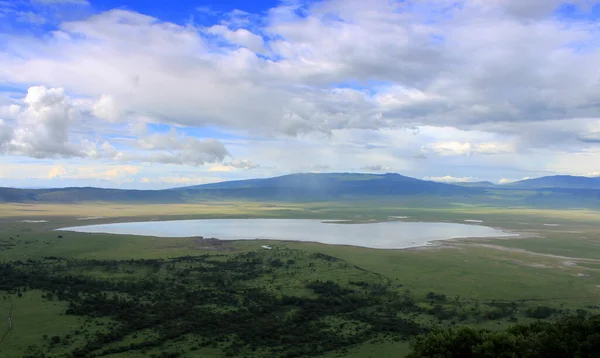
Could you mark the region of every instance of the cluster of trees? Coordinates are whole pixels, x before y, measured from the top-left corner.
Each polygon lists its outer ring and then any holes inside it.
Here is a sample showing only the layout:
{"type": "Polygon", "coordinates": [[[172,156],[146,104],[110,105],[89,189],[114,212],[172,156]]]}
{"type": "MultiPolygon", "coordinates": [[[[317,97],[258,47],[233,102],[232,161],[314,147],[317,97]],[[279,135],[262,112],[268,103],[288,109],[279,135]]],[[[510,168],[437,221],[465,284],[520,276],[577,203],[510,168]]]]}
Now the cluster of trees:
{"type": "Polygon", "coordinates": [[[15,246],[15,239],[12,237],[8,238],[10,239],[0,239],[0,251],[4,250],[8,250],[15,246]]]}
{"type": "MultiPolygon", "coordinates": [[[[68,302],[66,314],[89,317],[109,317],[114,323],[109,330],[79,331],[75,334],[86,343],[73,348],[70,355],[81,358],[132,351],[160,350],[167,343],[186,337],[194,337],[189,349],[198,350],[205,346],[219,347],[230,356],[257,355],[287,357],[314,355],[335,350],[342,352],[350,347],[375,338],[385,337],[390,340],[408,340],[429,330],[411,318],[420,315],[431,315],[440,320],[466,320],[469,316],[484,319],[499,319],[514,314],[517,309],[516,303],[489,303],[487,312],[467,305],[457,299],[451,300],[442,294],[431,292],[420,299],[432,306],[420,304],[408,290],[400,292],[386,279],[325,254],[310,254],[294,250],[275,250],[242,253],[233,256],[209,255],[161,260],[78,260],[49,257],[42,260],[17,261],[0,265],[0,291],[17,293],[27,288],[43,290],[47,299],[56,299],[68,302]],[[303,289],[296,294],[284,294],[272,288],[276,278],[303,274],[302,270],[317,270],[321,268],[345,270],[353,280],[325,279],[303,279],[303,289]],[[139,335],[143,337],[132,342],[125,338],[139,335]],[[149,330],[155,334],[143,336],[149,330]]],[[[438,338],[450,342],[454,333],[438,332],[419,341],[438,338]]],[[[556,313],[545,308],[528,311],[531,317],[556,313]]],[[[423,345],[418,343],[414,352],[424,352],[423,345]]],[[[50,352],[53,345],[70,341],[64,339],[49,346],[50,352]]],[[[165,352],[176,357],[177,352],[165,352]]]]}
{"type": "MultiPolygon", "coordinates": [[[[49,257],[42,260],[17,261],[0,265],[0,290],[15,292],[26,288],[44,290],[44,297],[69,302],[65,314],[92,317],[110,317],[115,323],[109,330],[81,331],[76,334],[85,337],[85,344],[75,347],[70,354],[74,357],[87,357],[125,352],[133,350],[144,351],[154,349],[185,336],[202,337],[190,347],[198,350],[203,346],[219,346],[229,355],[236,356],[248,353],[270,356],[295,357],[344,349],[383,334],[393,335],[406,339],[427,331],[423,327],[409,319],[400,317],[401,312],[421,312],[410,294],[396,294],[383,282],[358,281],[355,285],[329,280],[306,280],[303,286],[314,295],[283,295],[266,287],[270,282],[264,278],[289,274],[307,267],[314,269],[341,261],[328,255],[299,253],[291,250],[285,253],[248,252],[231,257],[219,256],[184,257],[168,260],[140,260],[118,261],[77,260],[49,257]],[[123,338],[150,331],[157,333],[146,339],[126,343],[123,338]],[[343,330],[336,329],[339,323],[344,326],[343,330]]],[[[67,341],[54,336],[47,349],[67,341]]]]}
{"type": "Polygon", "coordinates": [[[502,331],[475,330],[467,327],[456,329],[436,330],[416,338],[412,345],[413,351],[408,358],[432,358],[436,357],[455,358],[544,358],[548,357],[567,358],[584,358],[600,356],[600,315],[587,318],[580,316],[562,318],[555,323],[545,322],[538,322],[527,325],[517,325],[502,331]]]}

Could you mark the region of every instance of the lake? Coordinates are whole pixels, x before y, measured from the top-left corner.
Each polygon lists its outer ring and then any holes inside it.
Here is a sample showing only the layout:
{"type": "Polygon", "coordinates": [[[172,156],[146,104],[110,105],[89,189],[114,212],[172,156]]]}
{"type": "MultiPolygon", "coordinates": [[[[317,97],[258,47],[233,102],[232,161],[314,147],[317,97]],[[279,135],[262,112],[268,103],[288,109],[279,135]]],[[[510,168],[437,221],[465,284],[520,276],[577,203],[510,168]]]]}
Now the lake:
{"type": "Polygon", "coordinates": [[[430,241],[456,238],[479,237],[503,237],[516,235],[485,226],[450,223],[408,222],[395,221],[374,223],[335,223],[304,219],[210,219],[206,220],[189,220],[137,222],[94,225],[64,228],[58,230],[91,233],[123,234],[162,237],[193,237],[216,238],[222,240],[250,240],[255,239],[301,241],[316,242],[335,245],[348,245],[371,248],[386,249],[397,249],[427,245],[430,241]]]}

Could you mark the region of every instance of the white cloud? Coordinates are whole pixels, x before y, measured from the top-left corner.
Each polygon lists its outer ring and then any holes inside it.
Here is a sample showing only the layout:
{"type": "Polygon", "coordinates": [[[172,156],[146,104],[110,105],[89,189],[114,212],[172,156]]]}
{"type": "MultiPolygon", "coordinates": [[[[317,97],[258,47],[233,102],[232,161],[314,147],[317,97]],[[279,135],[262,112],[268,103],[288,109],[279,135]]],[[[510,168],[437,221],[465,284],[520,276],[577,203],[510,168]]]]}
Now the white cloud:
{"type": "MultiPolygon", "coordinates": [[[[258,173],[304,170],[326,163],[340,171],[376,165],[422,178],[445,169],[486,180],[502,177],[516,178],[535,173],[587,173],[600,143],[597,108],[600,104],[600,50],[597,37],[600,23],[558,18],[553,15],[560,1],[460,0],[449,7],[448,1],[327,0],[312,3],[284,2],[264,14],[206,12],[219,17],[214,25],[192,23],[176,24],[128,10],[111,10],[60,24],[57,31],[33,38],[27,32],[4,34],[0,56],[0,82],[26,88],[32,84],[42,84],[48,93],[63,87],[62,100],[50,103],[40,99],[43,109],[33,109],[34,104],[16,100],[14,94],[0,94],[0,152],[41,158],[77,157],[130,162],[225,167],[233,174],[249,168],[258,173]],[[189,127],[234,133],[237,140],[213,139],[186,134],[189,127]],[[156,134],[152,125],[161,124],[176,131],[156,134]],[[252,164],[237,163],[231,158],[247,158],[252,164]]],[[[46,3],[88,3],[80,0],[37,0],[46,3]]],[[[573,1],[585,11],[584,1],[573,1]]]]}
{"type": "Polygon", "coordinates": [[[136,175],[142,168],[138,166],[127,165],[95,166],[75,166],[71,167],[61,164],[51,167],[47,175],[48,179],[67,179],[90,180],[88,179],[120,182],[133,180],[132,177],[136,175]]]}
{"type": "Polygon", "coordinates": [[[513,143],[479,143],[475,149],[477,153],[486,154],[494,154],[507,153],[511,153],[517,151],[513,143]]]}
{"type": "Polygon", "coordinates": [[[131,177],[139,172],[141,168],[137,166],[125,165],[120,165],[106,171],[101,172],[89,171],[82,173],[80,173],[78,177],[73,177],[78,179],[87,178],[98,178],[111,181],[126,180],[131,180],[131,177]]]}
{"type": "Polygon", "coordinates": [[[135,176],[146,168],[142,166],[100,163],[90,163],[66,161],[54,164],[46,163],[2,163],[2,168],[11,175],[4,178],[13,178],[19,181],[21,184],[30,179],[50,180],[54,181],[59,180],[82,180],[99,181],[124,182],[132,180],[135,176]]]}
{"type": "Polygon", "coordinates": [[[72,104],[62,88],[54,88],[48,89],[42,86],[30,87],[23,102],[26,107],[20,113],[17,120],[17,125],[13,130],[12,137],[9,145],[9,151],[16,154],[37,158],[68,157],[81,155],[69,139],[68,123],[74,119],[75,114],[72,110],[72,104]]]}
{"type": "Polygon", "coordinates": [[[57,165],[53,167],[52,167],[48,174],[48,179],[52,179],[59,178],[62,176],[67,174],[68,172],[64,165],[57,165]]]}
{"type": "Polygon", "coordinates": [[[424,177],[423,180],[433,181],[447,183],[456,183],[469,182],[473,182],[478,180],[478,178],[472,177],[456,177],[450,176],[446,175],[448,176],[432,177],[424,177]]]}
{"type": "Polygon", "coordinates": [[[218,165],[213,165],[208,168],[207,171],[208,172],[234,172],[238,170],[235,167],[227,165],[217,164],[218,165]]]}
{"type": "Polygon", "coordinates": [[[438,154],[443,156],[460,155],[466,155],[471,154],[472,147],[471,143],[463,143],[456,141],[449,141],[447,142],[442,142],[432,143],[425,147],[423,147],[424,151],[427,152],[430,150],[438,154]]]}
{"type": "Polygon", "coordinates": [[[92,108],[92,112],[96,117],[104,119],[108,121],[114,122],[120,119],[121,115],[120,109],[115,100],[111,95],[107,95],[103,94],[98,101],[94,104],[92,108]]]}
{"type": "MultiPolygon", "coordinates": [[[[86,101],[73,100],[67,96],[62,88],[47,88],[42,86],[30,87],[23,101],[23,108],[16,105],[4,106],[2,112],[13,118],[12,125],[0,119],[0,153],[25,156],[36,158],[64,158],[73,157],[104,158],[117,160],[172,164],[187,164],[200,165],[222,161],[230,154],[221,142],[212,138],[199,139],[177,133],[173,128],[169,133],[159,134],[138,133],[137,139],[128,142],[134,146],[118,149],[111,143],[103,139],[93,141],[89,139],[89,132],[98,129],[97,117],[112,121],[119,119],[119,109],[110,96],[103,96],[90,107],[86,101]],[[76,133],[78,138],[82,130],[84,137],[77,141],[73,138],[76,133]],[[85,114],[87,112],[94,114],[96,118],[85,114]]],[[[249,162],[236,162],[240,166],[252,164],[249,162]]]]}
{"type": "Polygon", "coordinates": [[[442,141],[440,142],[431,143],[421,148],[425,153],[429,152],[433,152],[443,156],[467,155],[476,154],[492,154],[511,153],[516,151],[513,143],[477,143],[473,144],[469,142],[449,141],[442,141]]]}
{"type": "Polygon", "coordinates": [[[12,132],[12,128],[4,124],[4,120],[0,119],[0,154],[1,154],[7,151],[8,149],[9,144],[13,134],[12,132]]]}
{"type": "Polygon", "coordinates": [[[222,180],[214,178],[192,177],[159,177],[155,179],[143,178],[142,181],[146,183],[151,183],[155,182],[162,183],[182,185],[190,185],[205,184],[217,182],[222,180]]]}
{"type": "Polygon", "coordinates": [[[254,169],[259,167],[259,165],[255,164],[248,160],[234,160],[227,164],[235,168],[246,170],[254,169]]]}
{"type": "Polygon", "coordinates": [[[519,181],[524,180],[531,179],[531,177],[524,177],[520,179],[516,179],[502,178],[498,181],[500,185],[501,184],[508,184],[519,181]]]}
{"type": "Polygon", "coordinates": [[[21,106],[14,104],[10,104],[12,105],[8,105],[0,106],[0,119],[11,119],[13,120],[17,118],[17,116],[21,110],[21,106]]]}
{"type": "Polygon", "coordinates": [[[377,164],[370,164],[372,165],[367,165],[361,168],[362,170],[378,172],[383,171],[389,171],[392,169],[389,167],[377,164]]]}
{"type": "Polygon", "coordinates": [[[213,165],[206,170],[209,172],[234,172],[240,170],[249,170],[259,168],[260,166],[251,162],[247,160],[234,160],[228,163],[213,165]]]}
{"type": "Polygon", "coordinates": [[[192,137],[180,135],[173,129],[170,132],[162,134],[154,134],[142,137],[138,140],[137,145],[141,148],[153,152],[147,156],[143,157],[131,157],[140,160],[169,164],[188,164],[201,165],[208,163],[221,162],[230,154],[225,147],[220,141],[211,138],[200,140],[192,137]]]}
{"type": "Polygon", "coordinates": [[[262,37],[247,30],[242,28],[236,30],[232,30],[223,25],[214,25],[206,30],[209,34],[217,35],[222,37],[231,43],[243,46],[256,53],[260,53],[264,52],[264,42],[262,37]]]}
{"type": "Polygon", "coordinates": [[[11,38],[9,44],[13,51],[4,55],[2,77],[14,82],[38,82],[67,87],[96,98],[102,94],[127,99],[122,109],[185,125],[214,125],[285,133],[294,135],[314,131],[328,132],[339,128],[374,128],[425,125],[492,128],[497,122],[512,123],[574,117],[583,113],[596,114],[592,109],[599,100],[599,83],[594,82],[595,65],[600,59],[593,35],[599,26],[592,24],[565,25],[551,18],[537,19],[557,6],[540,0],[517,6],[507,1],[465,1],[450,10],[449,16],[432,22],[423,17],[443,10],[444,3],[375,1],[367,7],[357,0],[330,0],[312,4],[304,8],[305,15],[299,16],[293,3],[270,10],[268,17],[251,26],[255,31],[242,27],[228,28],[223,22],[206,30],[210,36],[190,25],[182,26],[128,11],[112,10],[81,21],[63,23],[60,30],[47,40],[11,38]],[[387,85],[375,86],[368,91],[335,88],[331,83],[385,81],[387,85]],[[222,47],[212,34],[251,49],[222,47]],[[275,61],[255,56],[255,52],[266,45],[275,61]],[[574,42],[586,48],[584,52],[571,48],[574,42]],[[265,44],[258,31],[265,33],[270,40],[265,44]],[[496,45],[490,49],[490,38],[496,45]],[[16,45],[26,42],[28,47],[16,45]]]}

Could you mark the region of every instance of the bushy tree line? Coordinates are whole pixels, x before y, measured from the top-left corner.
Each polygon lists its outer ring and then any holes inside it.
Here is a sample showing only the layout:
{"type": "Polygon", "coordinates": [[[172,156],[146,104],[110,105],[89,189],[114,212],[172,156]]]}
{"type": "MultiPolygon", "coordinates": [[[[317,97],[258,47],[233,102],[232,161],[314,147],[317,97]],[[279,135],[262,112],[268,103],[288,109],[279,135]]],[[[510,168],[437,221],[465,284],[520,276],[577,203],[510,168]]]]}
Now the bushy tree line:
{"type": "Polygon", "coordinates": [[[408,358],[539,358],[583,358],[600,357],[600,315],[587,318],[580,316],[564,317],[556,322],[538,322],[526,325],[517,325],[507,329],[499,331],[477,330],[465,327],[456,329],[436,330],[417,338],[412,345],[413,351],[408,358]]]}
{"type": "MultiPolygon", "coordinates": [[[[418,299],[408,290],[398,290],[402,285],[328,255],[306,253],[294,250],[243,252],[236,255],[208,255],[161,260],[76,260],[53,257],[0,264],[0,291],[19,294],[27,289],[43,290],[45,299],[67,301],[66,314],[95,318],[111,318],[114,323],[109,330],[78,331],[78,346],[73,346],[69,356],[84,358],[133,351],[145,352],[158,350],[184,337],[189,340],[189,349],[196,351],[203,347],[220,348],[230,356],[296,357],[311,356],[331,351],[343,353],[346,349],[372,339],[408,340],[429,330],[411,318],[428,315],[447,325],[455,322],[506,319],[520,311],[517,303],[495,301],[476,305],[432,291],[418,299]],[[291,277],[304,277],[297,293],[279,290],[276,286],[291,277]],[[318,270],[327,270],[321,274],[313,274],[318,270]]],[[[414,357],[435,357],[441,351],[453,352],[463,346],[465,339],[473,339],[473,347],[488,346],[486,339],[496,333],[458,330],[454,331],[437,331],[416,341],[414,357]],[[442,350],[433,352],[426,347],[432,342],[442,350]]],[[[522,312],[531,317],[544,318],[556,315],[558,311],[548,307],[540,307],[522,312]]],[[[51,353],[53,344],[68,345],[74,337],[55,337],[60,340],[49,345],[47,353],[51,353]]],[[[484,348],[473,348],[477,354],[484,348]]],[[[169,356],[178,352],[166,352],[169,356]]]]}
{"type": "Polygon", "coordinates": [[[69,260],[52,257],[41,260],[18,261],[0,265],[0,290],[16,292],[26,287],[45,291],[44,297],[69,302],[65,314],[97,318],[106,316],[116,322],[109,331],[79,332],[86,337],[84,344],[74,348],[70,355],[74,357],[91,357],[130,351],[142,351],[156,349],[182,337],[196,337],[191,348],[200,349],[204,346],[221,347],[229,356],[241,356],[245,354],[274,357],[297,357],[344,349],[382,335],[392,335],[403,340],[427,331],[420,325],[400,314],[421,311],[409,293],[399,294],[389,289],[386,282],[362,282],[357,285],[320,279],[305,280],[303,285],[312,295],[285,295],[267,288],[270,281],[265,281],[265,277],[293,274],[299,261],[313,269],[341,261],[328,255],[305,254],[290,250],[286,253],[249,252],[229,257],[206,256],[159,260],[102,261],[94,260],[69,260]],[[142,334],[149,331],[157,333],[136,343],[124,343],[123,338],[142,334]],[[87,271],[107,273],[103,275],[86,275],[87,271]]]}

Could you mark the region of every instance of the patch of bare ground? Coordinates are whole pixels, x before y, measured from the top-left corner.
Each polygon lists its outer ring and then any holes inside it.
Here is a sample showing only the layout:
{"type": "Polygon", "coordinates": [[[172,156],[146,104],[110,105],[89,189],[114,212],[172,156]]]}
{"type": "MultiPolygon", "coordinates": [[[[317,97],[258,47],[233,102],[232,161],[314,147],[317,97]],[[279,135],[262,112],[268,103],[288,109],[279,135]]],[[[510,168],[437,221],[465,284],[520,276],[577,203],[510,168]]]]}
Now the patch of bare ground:
{"type": "Polygon", "coordinates": [[[497,245],[477,243],[471,243],[468,245],[474,246],[481,247],[498,250],[525,254],[534,256],[538,256],[558,259],[563,260],[563,264],[567,262],[569,263],[567,266],[577,265],[577,262],[591,262],[600,263],[600,259],[582,258],[565,256],[549,254],[534,252],[522,249],[506,247],[497,245]]]}
{"type": "Polygon", "coordinates": [[[521,260],[510,259],[506,258],[506,260],[516,264],[522,266],[537,268],[553,268],[553,266],[546,265],[546,264],[530,262],[521,261],[521,260]]]}
{"type": "Polygon", "coordinates": [[[410,247],[402,249],[402,250],[409,251],[438,251],[446,249],[462,249],[462,248],[451,244],[444,241],[436,241],[427,245],[410,247]]]}
{"type": "Polygon", "coordinates": [[[576,273],[578,274],[573,274],[573,276],[580,277],[589,277],[592,275],[580,273],[576,273]]]}
{"type": "Polygon", "coordinates": [[[198,238],[194,239],[195,249],[214,251],[225,252],[231,252],[238,250],[229,245],[229,242],[221,240],[214,238],[198,238]]]}
{"type": "Polygon", "coordinates": [[[539,238],[543,236],[536,232],[516,232],[497,227],[492,227],[495,229],[500,230],[513,235],[509,236],[485,237],[473,237],[457,238],[431,241],[427,245],[405,248],[401,250],[414,251],[437,251],[445,249],[462,249],[463,243],[475,240],[479,241],[488,242],[496,240],[500,240],[532,238],[539,238]]]}
{"type": "Polygon", "coordinates": [[[577,266],[577,263],[572,261],[564,261],[563,260],[562,265],[568,267],[572,267],[577,266]]]}

